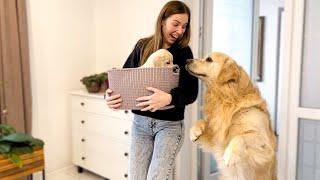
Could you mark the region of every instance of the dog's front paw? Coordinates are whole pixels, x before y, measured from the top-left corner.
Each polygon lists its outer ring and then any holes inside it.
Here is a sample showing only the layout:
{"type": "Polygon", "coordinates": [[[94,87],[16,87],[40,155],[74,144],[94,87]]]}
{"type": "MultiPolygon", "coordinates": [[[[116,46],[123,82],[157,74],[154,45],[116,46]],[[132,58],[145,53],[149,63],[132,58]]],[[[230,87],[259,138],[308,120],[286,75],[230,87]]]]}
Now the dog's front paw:
{"type": "Polygon", "coordinates": [[[190,130],[190,140],[193,141],[197,141],[202,134],[203,133],[203,129],[199,126],[193,126],[190,130]]]}

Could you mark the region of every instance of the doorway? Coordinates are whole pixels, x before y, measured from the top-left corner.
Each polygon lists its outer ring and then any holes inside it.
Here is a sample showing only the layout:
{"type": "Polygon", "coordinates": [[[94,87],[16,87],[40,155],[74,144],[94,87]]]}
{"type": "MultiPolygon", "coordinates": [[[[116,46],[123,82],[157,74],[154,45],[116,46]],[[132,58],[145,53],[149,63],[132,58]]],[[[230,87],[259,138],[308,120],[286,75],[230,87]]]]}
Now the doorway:
{"type": "MultiPolygon", "coordinates": [[[[283,65],[282,66],[283,54],[281,50],[283,47],[283,31],[284,23],[283,19],[284,9],[284,0],[242,0],[238,1],[226,0],[201,0],[201,12],[203,19],[201,26],[203,30],[203,34],[200,39],[200,52],[202,57],[213,51],[221,51],[226,53],[235,59],[239,65],[241,65],[259,88],[262,96],[267,102],[272,121],[272,128],[278,136],[279,130],[279,113],[281,101],[281,97],[278,95],[282,87],[279,86],[284,83],[281,82],[283,65]]],[[[199,164],[198,175],[198,180],[213,180],[217,179],[217,174],[216,164],[213,157],[209,154],[205,153],[198,149],[198,160],[199,164]]],[[[202,84],[200,97],[205,89],[202,84]]],[[[203,105],[199,100],[199,108],[203,105]]],[[[201,118],[201,112],[199,112],[199,118],[201,118]]]]}
{"type": "MultiPolygon", "coordinates": [[[[233,57],[237,62],[240,65],[250,74],[252,70],[253,38],[254,30],[253,26],[254,14],[254,0],[243,0],[239,1],[227,0],[201,0],[200,9],[203,19],[200,23],[200,27],[203,31],[200,40],[200,56],[204,57],[213,51],[221,51],[233,57]]],[[[197,151],[199,164],[198,171],[198,180],[217,180],[218,176],[217,165],[212,154],[203,152],[200,148],[197,151]]],[[[204,84],[200,84],[201,86],[199,102],[199,107],[203,105],[202,99],[203,93],[205,90],[204,84]]],[[[202,119],[202,112],[198,112],[199,119],[202,119]]]]}

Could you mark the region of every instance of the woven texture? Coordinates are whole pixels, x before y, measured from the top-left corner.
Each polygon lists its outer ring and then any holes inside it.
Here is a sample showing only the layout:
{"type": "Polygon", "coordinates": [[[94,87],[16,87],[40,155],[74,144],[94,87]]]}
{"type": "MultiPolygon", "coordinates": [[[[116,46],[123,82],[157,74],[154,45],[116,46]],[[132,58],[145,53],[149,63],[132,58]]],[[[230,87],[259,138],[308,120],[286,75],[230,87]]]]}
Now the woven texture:
{"type": "MultiPolygon", "coordinates": [[[[136,107],[137,102],[136,98],[143,96],[147,96],[152,94],[153,92],[146,90],[146,87],[153,87],[169,93],[171,89],[172,89],[178,86],[179,78],[179,70],[176,65],[174,68],[135,68],[115,69],[109,70],[108,73],[109,88],[113,90],[113,94],[120,94],[123,101],[121,107],[118,109],[134,110],[143,109],[140,107],[136,107]]],[[[173,108],[168,106],[161,109],[173,108]]]]}

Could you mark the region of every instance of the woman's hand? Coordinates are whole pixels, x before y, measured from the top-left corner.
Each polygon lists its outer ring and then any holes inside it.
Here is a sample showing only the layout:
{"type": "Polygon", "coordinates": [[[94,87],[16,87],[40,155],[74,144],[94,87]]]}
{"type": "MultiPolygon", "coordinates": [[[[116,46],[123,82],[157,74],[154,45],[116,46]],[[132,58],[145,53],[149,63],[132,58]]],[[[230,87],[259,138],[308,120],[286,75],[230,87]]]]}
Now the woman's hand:
{"type": "Polygon", "coordinates": [[[140,110],[142,111],[148,111],[154,112],[159,109],[171,103],[172,98],[171,94],[169,94],[165,92],[155,88],[151,87],[147,87],[147,90],[154,92],[153,95],[140,97],[135,100],[140,101],[144,101],[142,102],[137,104],[136,106],[141,107],[146,107],[140,110]]]}
{"type": "Polygon", "coordinates": [[[118,109],[121,105],[122,100],[120,94],[114,95],[111,96],[111,93],[114,92],[110,89],[108,89],[107,88],[106,93],[105,99],[109,108],[114,110],[118,110],[118,109]]]}

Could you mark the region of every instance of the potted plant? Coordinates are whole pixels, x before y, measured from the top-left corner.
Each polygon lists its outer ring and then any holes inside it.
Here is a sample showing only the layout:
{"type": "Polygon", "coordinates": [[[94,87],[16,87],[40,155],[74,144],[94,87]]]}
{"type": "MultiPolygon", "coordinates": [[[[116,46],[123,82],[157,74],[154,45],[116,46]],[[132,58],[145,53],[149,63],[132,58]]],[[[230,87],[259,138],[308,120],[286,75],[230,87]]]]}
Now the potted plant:
{"type": "Polygon", "coordinates": [[[101,89],[99,90],[104,91],[109,87],[108,79],[108,76],[106,72],[101,73],[99,74],[101,81],[101,89]]]}
{"type": "Polygon", "coordinates": [[[104,73],[90,75],[88,76],[83,77],[80,81],[84,84],[88,91],[88,92],[93,93],[99,92],[101,88],[102,84],[103,86],[106,81],[107,81],[108,77],[107,78],[107,73],[103,72],[104,73]]]}
{"type": "Polygon", "coordinates": [[[13,163],[17,165],[18,167],[22,167],[23,165],[23,160],[21,159],[21,155],[26,154],[32,154],[35,150],[36,149],[43,148],[44,144],[43,140],[38,139],[26,134],[17,132],[16,131],[12,126],[5,124],[0,124],[0,157],[1,159],[1,155],[7,158],[13,163]]]}

